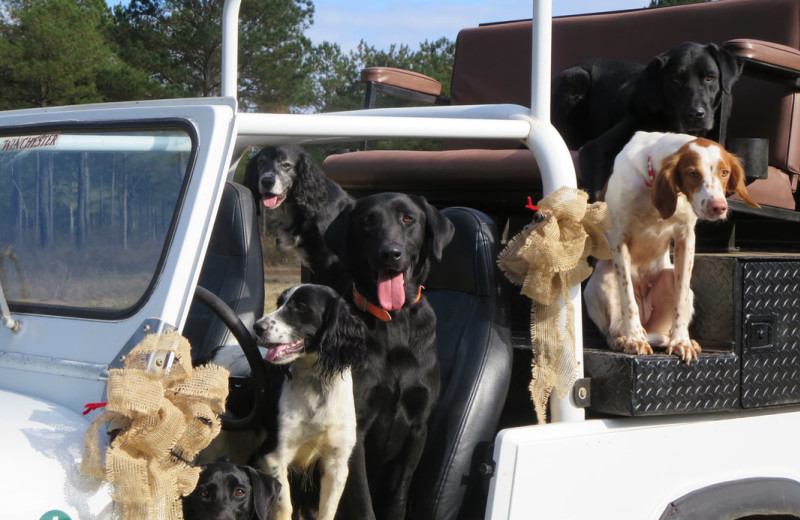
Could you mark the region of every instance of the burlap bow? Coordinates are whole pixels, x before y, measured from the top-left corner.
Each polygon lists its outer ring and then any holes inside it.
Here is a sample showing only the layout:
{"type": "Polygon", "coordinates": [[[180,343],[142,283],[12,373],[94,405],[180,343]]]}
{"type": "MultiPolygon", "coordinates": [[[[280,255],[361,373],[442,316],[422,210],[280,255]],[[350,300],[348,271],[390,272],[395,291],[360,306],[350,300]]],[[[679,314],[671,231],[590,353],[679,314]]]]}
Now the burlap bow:
{"type": "Polygon", "coordinates": [[[112,486],[114,500],[121,505],[124,520],[182,520],[180,497],[189,494],[197,484],[200,470],[189,465],[201,449],[207,446],[220,431],[221,423],[218,414],[223,411],[228,392],[228,370],[213,364],[192,368],[189,342],[174,331],[160,336],[150,334],[126,356],[124,369],[110,369],[107,389],[108,399],[105,412],[94,420],[85,435],[85,451],[81,469],[83,473],[107,480],[112,486]],[[98,430],[102,424],[112,420],[121,427],[101,461],[98,446],[98,430]],[[174,361],[167,372],[159,367],[148,369],[148,356],[157,353],[162,360],[170,353],[174,355],[174,361]]]}
{"type": "Polygon", "coordinates": [[[574,311],[567,289],[587,279],[593,270],[586,260],[590,255],[600,259],[612,258],[604,232],[611,228],[605,203],[587,205],[588,195],[580,190],[563,187],[541,200],[538,205],[539,212],[547,217],[543,220],[527,227],[511,240],[498,257],[498,264],[512,283],[521,286],[521,293],[532,299],[531,326],[531,339],[534,351],[530,391],[537,417],[540,422],[546,422],[548,399],[553,389],[564,398],[576,379],[577,360],[574,355],[574,311]]]}

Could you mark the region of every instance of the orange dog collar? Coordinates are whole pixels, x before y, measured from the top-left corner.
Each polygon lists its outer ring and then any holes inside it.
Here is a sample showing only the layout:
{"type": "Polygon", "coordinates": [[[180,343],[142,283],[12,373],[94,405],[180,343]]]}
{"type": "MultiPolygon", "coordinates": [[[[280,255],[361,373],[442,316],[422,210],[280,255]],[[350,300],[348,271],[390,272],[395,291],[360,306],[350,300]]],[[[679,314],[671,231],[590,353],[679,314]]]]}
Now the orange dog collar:
{"type": "MultiPolygon", "coordinates": [[[[377,305],[376,305],[369,301],[357,291],[355,284],[353,286],[353,300],[356,306],[363,311],[371,314],[380,320],[386,322],[391,321],[391,316],[388,311],[377,305]]],[[[420,284],[418,291],[417,298],[411,303],[413,304],[417,303],[421,298],[421,294],[424,287],[420,284]]]]}

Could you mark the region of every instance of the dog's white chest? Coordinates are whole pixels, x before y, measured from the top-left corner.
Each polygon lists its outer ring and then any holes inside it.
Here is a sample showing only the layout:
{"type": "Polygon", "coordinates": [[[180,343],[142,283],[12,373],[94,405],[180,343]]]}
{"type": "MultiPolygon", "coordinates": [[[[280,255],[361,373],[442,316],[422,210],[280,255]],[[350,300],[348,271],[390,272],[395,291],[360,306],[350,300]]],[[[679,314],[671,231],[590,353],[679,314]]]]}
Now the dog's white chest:
{"type": "Polygon", "coordinates": [[[351,374],[349,369],[340,374],[334,375],[328,383],[320,384],[320,379],[314,376],[306,377],[296,373],[292,380],[285,382],[280,400],[280,414],[279,419],[280,437],[288,442],[301,444],[310,443],[318,445],[317,449],[352,445],[355,440],[356,421],[353,400],[353,390],[351,374]]]}

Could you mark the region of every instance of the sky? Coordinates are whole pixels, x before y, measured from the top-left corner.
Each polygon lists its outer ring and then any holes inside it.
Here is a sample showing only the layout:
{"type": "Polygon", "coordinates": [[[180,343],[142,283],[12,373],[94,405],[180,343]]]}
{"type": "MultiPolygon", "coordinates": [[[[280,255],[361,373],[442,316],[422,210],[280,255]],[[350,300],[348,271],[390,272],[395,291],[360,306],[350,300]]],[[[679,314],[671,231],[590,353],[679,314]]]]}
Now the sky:
{"type": "MultiPolygon", "coordinates": [[[[326,41],[338,43],[345,52],[354,49],[361,39],[379,49],[387,49],[392,43],[405,44],[414,49],[425,40],[434,41],[442,37],[455,41],[458,31],[463,28],[476,26],[481,23],[526,19],[532,18],[532,0],[314,0],[315,12],[313,25],[305,34],[316,44],[326,41]]],[[[641,8],[648,5],[650,0],[552,0],[554,16],[641,8]]]]}
{"type": "MultiPolygon", "coordinates": [[[[434,41],[442,37],[455,41],[458,31],[463,28],[476,26],[481,23],[527,19],[531,18],[533,0],[313,0],[315,8],[314,23],[306,34],[316,45],[325,41],[339,44],[344,51],[355,49],[361,39],[374,47],[385,50],[392,44],[405,44],[415,50],[423,40],[434,41]]],[[[649,4],[649,0],[552,0],[554,16],[641,8],[649,4]]],[[[130,0],[105,0],[110,7],[120,3],[127,4],[130,0]]]]}

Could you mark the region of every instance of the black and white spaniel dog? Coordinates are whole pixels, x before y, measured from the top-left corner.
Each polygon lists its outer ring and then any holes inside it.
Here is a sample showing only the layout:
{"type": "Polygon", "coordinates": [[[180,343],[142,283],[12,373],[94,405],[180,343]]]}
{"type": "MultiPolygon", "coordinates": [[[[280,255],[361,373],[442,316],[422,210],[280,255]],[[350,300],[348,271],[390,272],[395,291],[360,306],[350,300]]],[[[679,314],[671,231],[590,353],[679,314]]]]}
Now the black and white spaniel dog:
{"type": "Polygon", "coordinates": [[[340,509],[340,518],[367,520],[373,518],[404,520],[408,490],[427,438],[427,420],[439,396],[440,384],[434,311],[421,292],[432,262],[441,260],[444,247],[453,239],[454,225],[422,197],[395,193],[382,193],[359,199],[350,209],[345,209],[329,227],[325,239],[338,255],[353,281],[351,291],[353,307],[362,310],[367,329],[367,358],[353,373],[356,412],[358,417],[358,441],[351,457],[350,473],[340,509]]]}
{"type": "Polygon", "coordinates": [[[290,375],[283,383],[278,408],[278,433],[261,447],[261,451],[267,454],[261,458],[258,464],[262,470],[278,479],[282,487],[271,517],[283,520],[291,520],[293,510],[290,495],[289,470],[309,470],[316,464],[321,474],[318,520],[333,520],[348,474],[348,461],[356,439],[356,421],[351,373],[351,366],[359,366],[366,354],[366,333],[363,321],[332,288],[314,284],[301,284],[288,289],[279,296],[277,310],[262,317],[253,325],[260,347],[265,350],[265,359],[271,363],[289,366],[290,375]]]}
{"type": "Polygon", "coordinates": [[[336,257],[326,245],[323,238],[326,229],[340,211],[352,204],[353,199],[313,163],[309,155],[299,147],[293,146],[264,147],[247,164],[244,183],[253,193],[259,210],[267,211],[269,216],[277,225],[278,241],[281,246],[295,251],[303,262],[312,272],[311,280],[317,283],[333,286],[341,282],[344,275],[340,268],[336,257]]]}

